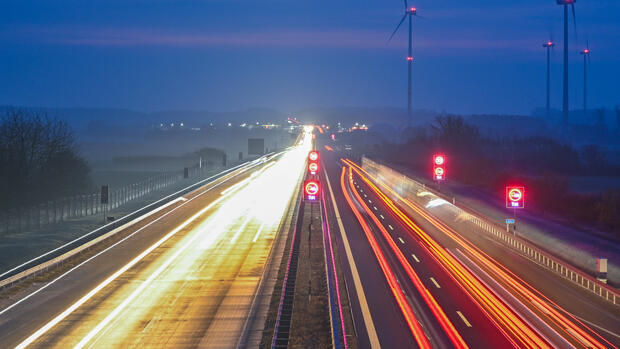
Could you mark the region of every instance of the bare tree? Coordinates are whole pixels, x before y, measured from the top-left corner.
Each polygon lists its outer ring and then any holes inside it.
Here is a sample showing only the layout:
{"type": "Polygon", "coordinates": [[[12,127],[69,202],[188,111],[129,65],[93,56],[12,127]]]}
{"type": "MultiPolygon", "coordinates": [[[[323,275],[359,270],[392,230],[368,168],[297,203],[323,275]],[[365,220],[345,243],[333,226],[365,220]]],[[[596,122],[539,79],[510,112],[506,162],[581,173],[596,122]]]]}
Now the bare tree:
{"type": "Polygon", "coordinates": [[[87,189],[91,189],[90,172],[87,162],[78,154],[74,135],[68,125],[63,121],[49,117],[45,114],[21,109],[5,109],[0,114],[0,208],[7,210],[33,205],[60,197],[83,192],[87,189]]]}

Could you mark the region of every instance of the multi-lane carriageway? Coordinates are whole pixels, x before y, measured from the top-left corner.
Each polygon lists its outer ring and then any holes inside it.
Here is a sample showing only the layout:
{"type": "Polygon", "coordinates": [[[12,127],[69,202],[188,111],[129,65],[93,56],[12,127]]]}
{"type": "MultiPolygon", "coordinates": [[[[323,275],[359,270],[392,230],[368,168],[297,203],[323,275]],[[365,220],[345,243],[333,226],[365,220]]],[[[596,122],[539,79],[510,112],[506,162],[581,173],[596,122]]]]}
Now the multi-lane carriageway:
{"type": "Polygon", "coordinates": [[[339,227],[341,261],[348,265],[346,277],[360,344],[364,347],[456,347],[489,348],[514,347],[525,348],[574,347],[579,348],[592,347],[596,348],[613,347],[618,343],[618,314],[612,306],[602,303],[538,267],[496,244],[478,241],[474,244],[465,237],[436,219],[423,208],[405,200],[416,213],[414,217],[387,197],[391,188],[378,186],[373,178],[355,163],[332,151],[326,151],[323,155],[329,202],[336,219],[342,223],[339,227]],[[498,254],[509,257],[511,270],[499,262],[498,254]],[[540,293],[536,287],[541,283],[549,283],[553,289],[539,287],[549,294],[540,293]],[[485,252],[486,247],[496,250],[492,255],[485,252]],[[523,273],[530,274],[526,281],[523,273]]]}
{"type": "MultiPolygon", "coordinates": [[[[236,347],[259,343],[262,336],[260,324],[257,307],[269,307],[269,301],[256,301],[272,252],[286,242],[283,226],[295,224],[290,213],[300,191],[308,152],[313,147],[311,134],[306,134],[295,147],[245,165],[119,228],[118,237],[59,268],[0,300],[0,347],[236,347]]],[[[333,148],[325,148],[319,169],[323,193],[321,207],[334,240],[335,258],[340,264],[345,285],[339,294],[351,303],[354,328],[342,331],[357,337],[356,343],[363,348],[458,347],[480,348],[613,347],[620,341],[618,312],[571,285],[495,243],[467,235],[444,224],[422,207],[403,199],[405,207],[396,205],[388,198],[395,194],[333,148]]]]}
{"type": "MultiPolygon", "coordinates": [[[[285,219],[298,190],[305,167],[305,158],[311,146],[311,136],[307,133],[296,146],[281,153],[267,156],[246,165],[136,220],[118,232],[120,239],[97,253],[67,264],[50,277],[13,293],[8,300],[4,297],[0,311],[0,347],[80,348],[85,347],[235,347],[253,326],[250,320],[253,308],[265,302],[256,302],[256,292],[273,246],[277,244],[281,223],[290,224],[285,219]]],[[[247,344],[260,342],[262,331],[249,334],[247,344]]]]}

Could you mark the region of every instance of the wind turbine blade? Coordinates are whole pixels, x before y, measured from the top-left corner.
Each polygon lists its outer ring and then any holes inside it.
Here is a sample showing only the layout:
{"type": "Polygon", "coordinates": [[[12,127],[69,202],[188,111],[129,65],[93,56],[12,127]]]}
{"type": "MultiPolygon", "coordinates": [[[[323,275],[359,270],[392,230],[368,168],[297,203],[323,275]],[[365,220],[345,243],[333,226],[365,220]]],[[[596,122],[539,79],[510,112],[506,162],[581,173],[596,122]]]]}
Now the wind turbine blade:
{"type": "Polygon", "coordinates": [[[553,32],[551,28],[549,30],[549,41],[554,42],[553,39],[553,32]]]}
{"type": "Polygon", "coordinates": [[[577,31],[576,17],[574,3],[571,3],[571,8],[573,20],[575,37],[575,42],[579,41],[578,40],[577,31]]]}
{"type": "Polygon", "coordinates": [[[407,16],[407,14],[405,14],[402,18],[400,22],[399,23],[396,28],[391,35],[388,40],[388,44],[389,43],[396,33],[402,24],[405,20],[407,16]]]}
{"type": "Polygon", "coordinates": [[[405,9],[409,8],[408,7],[407,0],[404,0],[405,9]]]}

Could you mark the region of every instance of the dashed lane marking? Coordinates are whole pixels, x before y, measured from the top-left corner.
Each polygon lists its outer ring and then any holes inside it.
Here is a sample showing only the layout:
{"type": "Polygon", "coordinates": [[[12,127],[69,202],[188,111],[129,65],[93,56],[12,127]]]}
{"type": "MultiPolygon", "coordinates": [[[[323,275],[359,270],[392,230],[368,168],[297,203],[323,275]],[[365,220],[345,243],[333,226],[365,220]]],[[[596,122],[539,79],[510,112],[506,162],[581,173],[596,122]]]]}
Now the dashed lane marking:
{"type": "Polygon", "coordinates": [[[461,311],[456,311],[459,316],[463,322],[464,322],[467,327],[472,327],[471,323],[467,320],[467,318],[463,315],[461,311]]]}

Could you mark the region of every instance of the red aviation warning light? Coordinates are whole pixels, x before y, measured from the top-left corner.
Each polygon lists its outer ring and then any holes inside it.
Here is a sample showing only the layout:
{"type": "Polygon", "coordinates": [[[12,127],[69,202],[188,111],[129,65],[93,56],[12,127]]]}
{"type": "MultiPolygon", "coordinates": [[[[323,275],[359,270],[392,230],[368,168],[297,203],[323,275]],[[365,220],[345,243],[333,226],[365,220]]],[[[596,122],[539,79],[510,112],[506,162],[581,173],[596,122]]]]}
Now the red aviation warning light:
{"type": "Polygon", "coordinates": [[[524,208],[524,187],[520,186],[507,186],[506,189],[506,208],[524,208]]]}
{"type": "Polygon", "coordinates": [[[320,185],[319,181],[311,179],[310,180],[306,180],[304,183],[304,200],[309,201],[316,201],[319,199],[320,189],[320,185]]]}
{"type": "Polygon", "coordinates": [[[314,162],[318,161],[319,157],[319,152],[315,150],[313,150],[309,152],[308,156],[308,160],[314,162]]]}
{"type": "Polygon", "coordinates": [[[311,175],[316,175],[317,171],[318,173],[319,167],[318,162],[310,162],[308,165],[308,170],[311,175]]]}
{"type": "Polygon", "coordinates": [[[436,154],[434,155],[433,156],[433,176],[434,180],[440,181],[445,180],[446,174],[445,167],[446,159],[445,155],[441,154],[436,154]]]}

